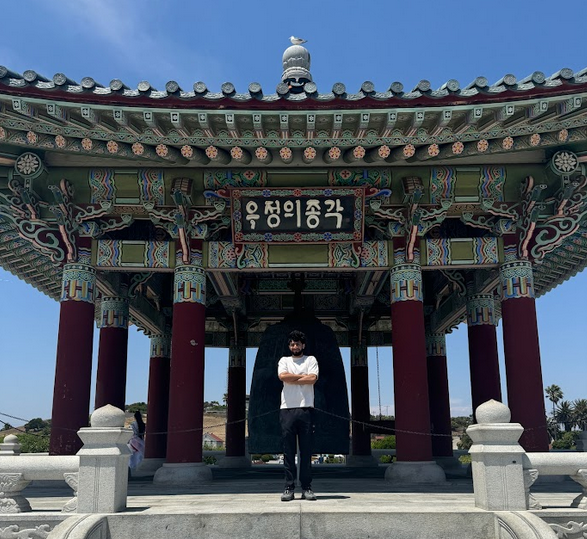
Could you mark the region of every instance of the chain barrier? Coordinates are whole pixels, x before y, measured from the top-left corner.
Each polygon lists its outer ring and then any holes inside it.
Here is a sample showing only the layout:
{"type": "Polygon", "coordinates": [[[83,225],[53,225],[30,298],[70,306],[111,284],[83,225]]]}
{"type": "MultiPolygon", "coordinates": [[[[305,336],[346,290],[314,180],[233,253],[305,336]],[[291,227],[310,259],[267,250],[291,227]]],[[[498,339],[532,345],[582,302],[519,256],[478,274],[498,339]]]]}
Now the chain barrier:
{"type": "MultiPolygon", "coordinates": [[[[381,426],[371,422],[355,420],[348,416],[343,416],[315,407],[314,410],[329,416],[349,422],[353,424],[370,427],[376,426],[378,430],[389,432],[393,434],[401,433],[405,434],[434,437],[453,437],[453,434],[441,434],[425,432],[412,431],[381,426]]],[[[160,435],[172,433],[174,434],[183,434],[193,432],[198,432],[227,426],[242,423],[248,420],[256,419],[279,412],[279,408],[252,417],[231,421],[190,429],[172,431],[146,432],[147,435],[160,435]]],[[[12,427],[20,432],[42,437],[46,437],[50,435],[38,433],[27,432],[15,427],[12,427]]],[[[525,432],[536,430],[545,428],[542,426],[524,428],[525,432]]],[[[0,415],[27,422],[26,420],[0,412],[0,415]]],[[[62,428],[58,430],[69,432],[76,432],[78,430],[62,428]]],[[[4,421],[0,420],[0,423],[7,424],[4,421]]]]}

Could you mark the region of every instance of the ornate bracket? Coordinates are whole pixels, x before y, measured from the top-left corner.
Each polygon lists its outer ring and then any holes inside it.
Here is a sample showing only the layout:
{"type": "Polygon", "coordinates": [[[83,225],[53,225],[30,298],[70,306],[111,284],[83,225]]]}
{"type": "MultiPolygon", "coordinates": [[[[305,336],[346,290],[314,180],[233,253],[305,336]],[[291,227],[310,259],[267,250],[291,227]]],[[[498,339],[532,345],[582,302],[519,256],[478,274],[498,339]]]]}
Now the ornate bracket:
{"type": "Polygon", "coordinates": [[[464,212],[460,218],[462,222],[472,227],[487,230],[492,232],[492,234],[500,236],[509,233],[516,231],[516,222],[512,220],[498,217],[487,217],[483,215],[475,215],[469,212],[464,212]]]}
{"type": "Polygon", "coordinates": [[[143,287],[155,274],[150,272],[146,272],[144,273],[137,273],[133,274],[129,287],[128,294],[129,298],[134,298],[141,294],[143,287]]]}
{"type": "Polygon", "coordinates": [[[519,216],[517,209],[518,204],[498,203],[494,199],[488,198],[482,198],[480,201],[481,208],[491,214],[495,216],[500,217],[511,220],[517,223],[519,216]]]}
{"type": "Polygon", "coordinates": [[[77,512],[78,498],[77,499],[78,492],[79,476],[79,472],[73,472],[69,473],[64,473],[64,479],[68,486],[73,490],[74,496],[63,505],[62,512],[67,513],[73,513],[77,512]]]}
{"type": "Polygon", "coordinates": [[[0,514],[11,514],[31,511],[31,506],[27,499],[21,495],[22,490],[31,482],[24,479],[23,473],[0,473],[0,514]]]}
{"type": "Polygon", "coordinates": [[[81,236],[96,238],[100,237],[107,232],[110,232],[123,229],[130,225],[134,221],[134,217],[130,214],[123,214],[118,217],[114,217],[110,219],[85,222],[80,223],[79,230],[80,237],[81,236]]]}
{"type": "MultiPolygon", "coordinates": [[[[18,196],[5,195],[0,192],[0,200],[5,202],[5,205],[0,205],[0,214],[6,221],[10,222],[12,227],[16,230],[19,236],[34,245],[40,252],[49,257],[52,262],[56,264],[60,264],[64,262],[66,257],[63,247],[60,241],[60,233],[58,229],[43,220],[31,220],[28,210],[24,201],[18,196]]],[[[11,183],[11,192],[18,193],[15,185],[11,183]]],[[[18,181],[12,180],[18,184],[18,181]]]]}
{"type": "Polygon", "coordinates": [[[530,469],[524,469],[523,472],[524,487],[525,491],[527,507],[531,510],[538,510],[542,509],[542,505],[538,501],[532,494],[530,491],[530,487],[535,483],[539,475],[539,470],[532,468],[530,469]]]}
{"type": "Polygon", "coordinates": [[[577,496],[572,502],[571,506],[579,509],[586,510],[587,508],[587,469],[579,469],[575,475],[569,476],[582,487],[582,493],[577,496]]]}
{"type": "Polygon", "coordinates": [[[528,246],[534,234],[540,212],[544,210],[545,206],[538,204],[543,191],[547,186],[543,184],[535,185],[534,180],[532,176],[528,176],[523,183],[521,187],[522,200],[521,205],[521,220],[518,221],[520,230],[520,237],[518,255],[524,260],[528,259],[529,254],[529,250],[528,246]]]}
{"type": "Polygon", "coordinates": [[[463,297],[467,295],[467,292],[465,275],[462,271],[458,270],[440,270],[440,272],[452,285],[453,291],[457,293],[458,296],[463,297]]]}
{"type": "Polygon", "coordinates": [[[546,254],[556,249],[564,240],[577,232],[582,222],[587,216],[587,178],[581,176],[574,182],[565,183],[554,199],[555,204],[553,216],[546,219],[537,225],[534,244],[530,252],[531,256],[537,261],[541,261],[546,254]]]}

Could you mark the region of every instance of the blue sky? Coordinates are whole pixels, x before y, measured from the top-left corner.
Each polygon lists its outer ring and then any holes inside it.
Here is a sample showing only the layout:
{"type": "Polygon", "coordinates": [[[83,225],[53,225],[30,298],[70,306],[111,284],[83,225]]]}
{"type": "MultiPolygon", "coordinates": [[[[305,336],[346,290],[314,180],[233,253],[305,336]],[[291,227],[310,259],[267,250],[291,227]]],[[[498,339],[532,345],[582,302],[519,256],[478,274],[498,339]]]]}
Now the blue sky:
{"type": "MultiPolygon", "coordinates": [[[[18,73],[31,69],[49,78],[60,71],[76,82],[89,75],[105,86],[116,77],[133,89],[143,79],[162,90],[168,80],[175,80],[188,91],[196,81],[204,81],[211,91],[219,91],[222,83],[230,80],[243,93],[251,82],[260,82],[266,94],[273,93],[282,73],[281,57],[291,35],[304,37],[312,57],[312,74],[320,92],[329,92],[334,82],[343,82],[349,92],[356,92],[365,80],[373,81],[377,90],[386,90],[393,81],[400,81],[408,91],[424,78],[436,89],[453,77],[465,86],[480,74],[493,83],[509,72],[521,79],[539,69],[548,76],[566,66],[577,71],[587,66],[584,38],[571,22],[587,18],[587,4],[583,0],[550,2],[535,0],[476,2],[421,0],[413,3],[298,0],[294,2],[193,2],[142,0],[3,0],[0,64],[18,73]]],[[[0,270],[0,336],[3,342],[0,357],[0,412],[24,418],[50,417],[59,305],[8,273],[0,270]]],[[[587,274],[580,274],[537,301],[544,384],[559,384],[569,400],[587,397],[584,381],[587,369],[584,335],[584,314],[587,297],[587,274]]],[[[466,327],[462,325],[447,337],[452,415],[471,414],[466,327]]],[[[130,328],[127,402],[147,400],[148,338],[130,328]]],[[[221,400],[226,387],[227,351],[210,350],[207,354],[205,399],[221,400]]],[[[379,349],[381,399],[384,414],[393,412],[391,349],[379,349]]],[[[370,350],[371,406],[378,408],[375,350],[370,350]]],[[[248,371],[252,371],[254,351],[249,352],[248,371]]],[[[504,384],[503,350],[499,350],[504,384]]],[[[342,351],[348,367],[348,350],[342,351]]],[[[20,424],[1,415],[2,420],[20,424]]]]}

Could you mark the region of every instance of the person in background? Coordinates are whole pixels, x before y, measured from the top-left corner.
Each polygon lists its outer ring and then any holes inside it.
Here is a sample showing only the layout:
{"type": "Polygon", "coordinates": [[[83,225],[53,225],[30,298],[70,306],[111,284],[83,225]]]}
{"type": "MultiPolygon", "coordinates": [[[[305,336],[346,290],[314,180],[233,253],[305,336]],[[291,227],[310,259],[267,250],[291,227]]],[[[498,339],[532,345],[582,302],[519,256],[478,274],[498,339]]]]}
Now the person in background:
{"type": "Polygon", "coordinates": [[[144,445],[145,424],[142,418],[142,414],[137,410],[134,414],[135,419],[130,426],[133,432],[133,435],[128,444],[132,453],[129,462],[129,468],[132,470],[136,469],[142,461],[144,457],[145,443],[144,445]]]}
{"type": "Polygon", "coordinates": [[[283,442],[285,475],[285,489],[281,497],[281,501],[290,501],[294,499],[295,482],[297,474],[296,461],[296,441],[300,445],[300,479],[302,490],[302,499],[311,500],[317,500],[311,488],[311,459],[313,427],[314,385],[317,381],[319,372],[318,363],[314,356],[308,356],[304,354],[306,339],[303,332],[296,330],[290,333],[288,339],[291,356],[285,356],[280,359],[278,365],[278,377],[283,383],[283,389],[281,395],[280,418],[283,442]]]}

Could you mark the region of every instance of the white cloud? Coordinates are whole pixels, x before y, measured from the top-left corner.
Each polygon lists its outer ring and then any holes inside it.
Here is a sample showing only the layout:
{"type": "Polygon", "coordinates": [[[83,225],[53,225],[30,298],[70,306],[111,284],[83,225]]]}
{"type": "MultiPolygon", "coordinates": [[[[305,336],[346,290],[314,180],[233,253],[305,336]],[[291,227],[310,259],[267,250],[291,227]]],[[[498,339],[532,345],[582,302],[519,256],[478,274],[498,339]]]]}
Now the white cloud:
{"type": "MultiPolygon", "coordinates": [[[[156,27],[157,21],[151,15],[157,10],[150,11],[148,6],[141,2],[113,0],[61,0],[51,3],[51,10],[59,10],[61,18],[68,19],[67,24],[83,29],[84,40],[98,43],[103,49],[104,57],[116,58],[124,67],[126,72],[134,74],[138,80],[160,80],[165,78],[165,82],[171,78],[176,79],[193,75],[186,72],[196,64],[205,69],[215,70],[216,60],[195,50],[195,45],[189,51],[176,41],[172,32],[163,33],[156,27]]],[[[131,86],[134,81],[125,81],[131,86]]],[[[113,78],[120,75],[112,73],[113,78]]]]}

